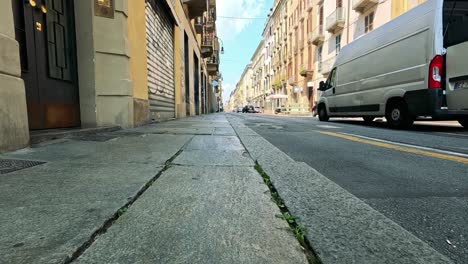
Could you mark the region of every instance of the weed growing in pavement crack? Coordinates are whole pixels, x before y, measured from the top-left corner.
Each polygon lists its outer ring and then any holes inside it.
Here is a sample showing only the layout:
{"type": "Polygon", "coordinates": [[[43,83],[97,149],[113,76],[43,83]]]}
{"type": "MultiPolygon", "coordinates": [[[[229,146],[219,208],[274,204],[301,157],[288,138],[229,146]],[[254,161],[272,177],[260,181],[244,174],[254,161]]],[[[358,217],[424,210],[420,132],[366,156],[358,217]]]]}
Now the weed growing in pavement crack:
{"type": "Polygon", "coordinates": [[[288,210],[283,200],[274,186],[270,178],[256,160],[255,163],[255,169],[262,177],[264,182],[267,186],[270,192],[271,196],[271,200],[276,203],[282,213],[275,216],[284,220],[288,223],[291,230],[300,244],[303,248],[306,254],[309,263],[316,264],[321,263],[317,256],[314,252],[312,248],[306,239],[307,231],[303,225],[300,225],[295,221],[299,219],[292,215],[288,210]]]}
{"type": "Polygon", "coordinates": [[[296,220],[298,218],[292,215],[288,212],[284,212],[284,213],[276,215],[276,217],[284,220],[291,224],[295,222],[296,220]]]}
{"type": "Polygon", "coordinates": [[[284,203],[282,199],[277,192],[273,192],[275,193],[271,193],[272,198],[272,202],[273,200],[280,208],[284,208],[285,207],[284,203]]]}
{"type": "Polygon", "coordinates": [[[294,229],[293,230],[296,237],[301,243],[305,243],[305,237],[307,234],[307,232],[304,226],[300,225],[296,225],[294,229]]]}
{"type": "Polygon", "coordinates": [[[129,208],[123,207],[125,208],[120,208],[117,212],[117,214],[119,217],[123,215],[127,210],[129,208]]]}

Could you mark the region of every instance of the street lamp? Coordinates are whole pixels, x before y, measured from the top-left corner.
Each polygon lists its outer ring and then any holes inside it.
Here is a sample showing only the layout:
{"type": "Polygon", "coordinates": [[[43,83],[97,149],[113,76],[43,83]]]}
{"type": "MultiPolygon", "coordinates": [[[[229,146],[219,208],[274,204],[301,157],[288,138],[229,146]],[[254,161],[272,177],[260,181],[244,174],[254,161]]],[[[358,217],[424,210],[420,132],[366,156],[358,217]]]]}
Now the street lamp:
{"type": "Polygon", "coordinates": [[[222,40],[222,39],[217,36],[216,37],[220,42],[221,40],[221,48],[220,53],[223,54],[224,54],[224,44],[222,40]]]}

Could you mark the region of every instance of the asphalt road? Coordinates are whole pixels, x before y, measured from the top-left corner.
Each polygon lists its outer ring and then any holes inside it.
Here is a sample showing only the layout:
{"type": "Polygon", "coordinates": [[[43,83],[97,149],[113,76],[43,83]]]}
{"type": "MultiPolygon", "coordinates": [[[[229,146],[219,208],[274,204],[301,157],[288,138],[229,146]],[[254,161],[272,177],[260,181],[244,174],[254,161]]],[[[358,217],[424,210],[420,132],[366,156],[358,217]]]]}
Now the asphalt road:
{"type": "Polygon", "coordinates": [[[306,163],[418,237],[426,242],[441,253],[451,258],[456,263],[468,263],[468,131],[453,123],[418,123],[410,129],[405,131],[387,129],[383,121],[367,125],[363,121],[342,119],[324,123],[310,117],[293,117],[247,114],[235,114],[243,119],[245,124],[295,160],[306,163]]]}

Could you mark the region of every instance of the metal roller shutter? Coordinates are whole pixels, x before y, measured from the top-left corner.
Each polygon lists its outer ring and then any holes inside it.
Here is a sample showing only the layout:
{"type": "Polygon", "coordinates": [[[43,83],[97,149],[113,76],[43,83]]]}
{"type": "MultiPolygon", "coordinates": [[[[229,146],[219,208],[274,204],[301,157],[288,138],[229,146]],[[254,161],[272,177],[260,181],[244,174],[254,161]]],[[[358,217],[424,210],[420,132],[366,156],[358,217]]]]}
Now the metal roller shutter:
{"type": "Polygon", "coordinates": [[[174,29],[172,19],[165,8],[160,1],[146,1],[146,33],[147,37],[148,69],[149,102],[150,106],[151,118],[157,120],[175,118],[175,93],[174,70],[174,29]]]}

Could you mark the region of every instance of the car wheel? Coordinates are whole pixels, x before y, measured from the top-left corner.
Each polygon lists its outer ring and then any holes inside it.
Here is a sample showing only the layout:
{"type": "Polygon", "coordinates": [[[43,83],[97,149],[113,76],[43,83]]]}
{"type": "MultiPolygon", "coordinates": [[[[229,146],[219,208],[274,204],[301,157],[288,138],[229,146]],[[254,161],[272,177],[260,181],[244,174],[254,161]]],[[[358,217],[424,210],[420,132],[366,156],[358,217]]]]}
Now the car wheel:
{"type": "Polygon", "coordinates": [[[412,125],[414,121],[414,119],[409,113],[406,103],[402,101],[397,101],[393,103],[389,105],[389,106],[386,110],[386,119],[388,124],[391,128],[400,129],[406,128],[412,125]]]}
{"type": "Polygon", "coordinates": [[[319,108],[319,120],[323,122],[325,122],[329,121],[329,117],[326,110],[325,106],[323,106],[319,108]]]}
{"type": "Polygon", "coordinates": [[[376,117],[370,116],[364,116],[363,119],[365,123],[369,124],[373,122],[375,118],[376,117]]]}
{"type": "Polygon", "coordinates": [[[468,118],[464,118],[466,119],[459,119],[458,122],[466,129],[468,129],[468,118]]]}

